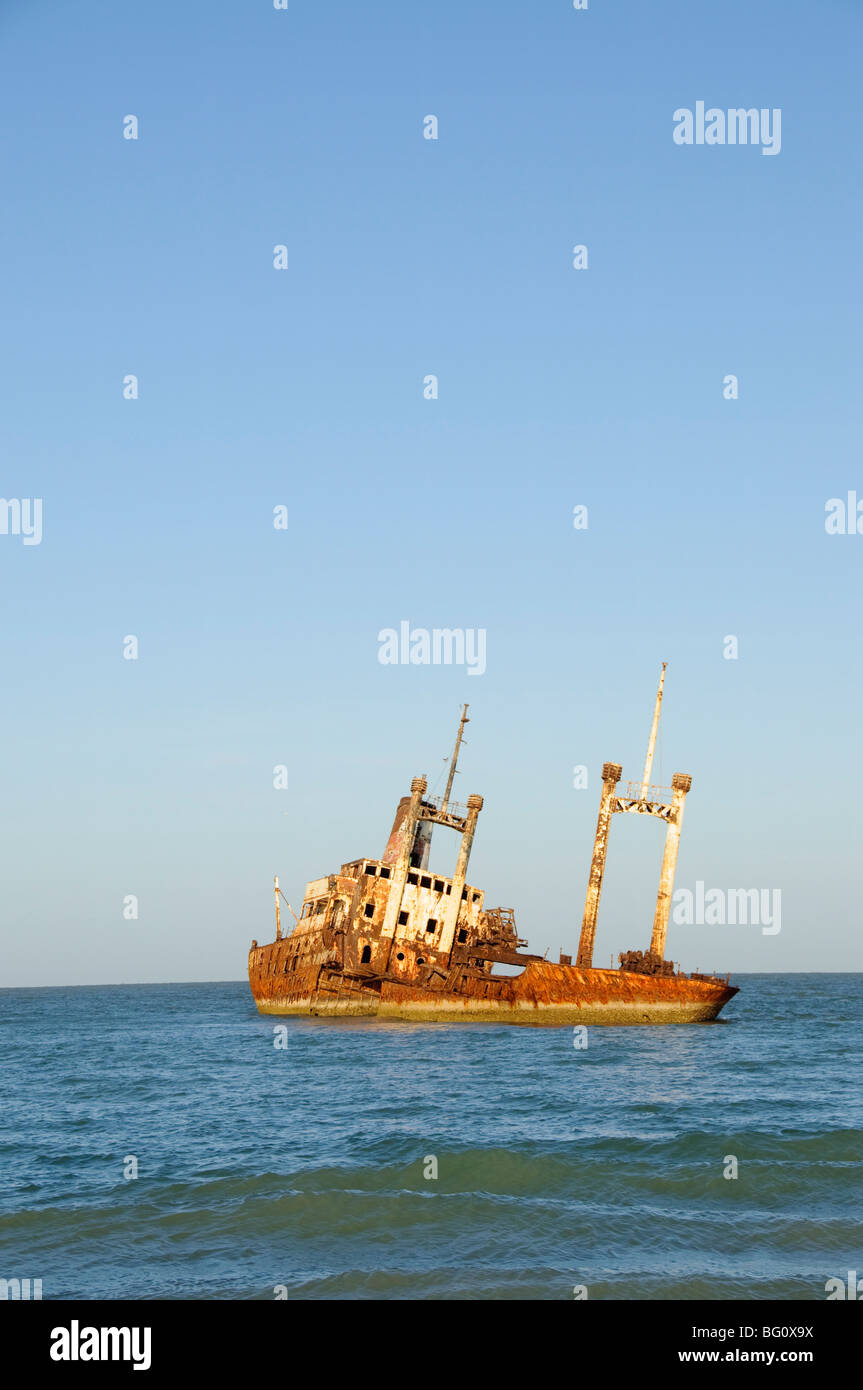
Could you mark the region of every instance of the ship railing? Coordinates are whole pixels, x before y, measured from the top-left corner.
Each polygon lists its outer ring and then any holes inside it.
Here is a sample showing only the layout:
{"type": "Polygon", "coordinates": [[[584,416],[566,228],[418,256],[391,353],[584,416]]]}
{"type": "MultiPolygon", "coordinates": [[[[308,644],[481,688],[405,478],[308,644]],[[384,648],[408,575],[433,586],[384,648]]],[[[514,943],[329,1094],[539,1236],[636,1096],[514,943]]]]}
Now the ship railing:
{"type": "MultiPolygon", "coordinates": [[[[643,799],[650,803],[655,803],[671,805],[673,796],[673,788],[650,784],[647,789],[646,795],[643,799]]],[[[642,800],[641,791],[641,783],[631,781],[618,784],[615,794],[619,799],[638,801],[642,800]]]]}
{"type": "MultiPolygon", "coordinates": [[[[446,809],[446,813],[456,819],[464,820],[467,816],[467,806],[450,800],[447,804],[446,809]]],[[[425,804],[433,806],[435,810],[440,811],[443,807],[443,796],[427,796],[423,798],[425,804]]]]}

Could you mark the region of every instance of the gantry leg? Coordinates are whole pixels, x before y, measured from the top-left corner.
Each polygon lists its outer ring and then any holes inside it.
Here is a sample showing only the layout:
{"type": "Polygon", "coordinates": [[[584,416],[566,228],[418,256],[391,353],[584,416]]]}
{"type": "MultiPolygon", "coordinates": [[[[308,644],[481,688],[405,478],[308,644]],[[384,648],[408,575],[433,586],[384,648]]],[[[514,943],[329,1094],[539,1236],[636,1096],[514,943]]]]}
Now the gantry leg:
{"type": "Polygon", "coordinates": [[[468,865],[479,813],[483,805],[483,797],[477,794],[472,794],[468,797],[466,823],[462,836],[445,919],[438,948],[443,953],[448,953],[453,946],[457,924],[462,903],[462,895],[465,885],[468,865]]]}
{"type": "Polygon", "coordinates": [[[692,777],[686,774],[674,774],[672,778],[672,814],[667,823],[667,830],[650,947],[650,952],[660,959],[664,958],[668,926],[684,808],[685,798],[692,785],[692,777]]]}
{"type": "Polygon", "coordinates": [[[388,897],[384,920],[381,932],[382,937],[393,937],[402,902],[406,880],[420,816],[421,802],[428,784],[423,776],[412,780],[411,787],[411,797],[402,827],[402,837],[388,897]]]}
{"type": "Polygon", "coordinates": [[[622,766],[615,764],[605,763],[602,772],[602,790],[590,873],[576,964],[579,968],[590,969],[592,964],[600,897],[607,851],[608,838],[612,814],[612,803],[617,783],[621,778],[622,766]]]}

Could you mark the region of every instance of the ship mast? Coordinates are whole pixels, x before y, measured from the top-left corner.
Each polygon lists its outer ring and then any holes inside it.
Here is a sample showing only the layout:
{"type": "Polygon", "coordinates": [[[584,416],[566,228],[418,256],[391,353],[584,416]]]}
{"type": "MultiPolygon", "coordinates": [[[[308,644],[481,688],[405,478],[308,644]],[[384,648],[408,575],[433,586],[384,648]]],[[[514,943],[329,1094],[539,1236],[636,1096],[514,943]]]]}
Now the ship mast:
{"type": "Polygon", "coordinates": [[[467,714],[469,706],[465,703],[461,718],[459,728],[451,761],[446,789],[442,800],[441,811],[447,810],[457,768],[458,757],[463,736],[464,725],[469,721],[467,714]]]}
{"type": "Polygon", "coordinates": [[[645,765],[639,796],[639,800],[643,802],[647,799],[654,755],[667,662],[663,662],[649,740],[645,765]]]}

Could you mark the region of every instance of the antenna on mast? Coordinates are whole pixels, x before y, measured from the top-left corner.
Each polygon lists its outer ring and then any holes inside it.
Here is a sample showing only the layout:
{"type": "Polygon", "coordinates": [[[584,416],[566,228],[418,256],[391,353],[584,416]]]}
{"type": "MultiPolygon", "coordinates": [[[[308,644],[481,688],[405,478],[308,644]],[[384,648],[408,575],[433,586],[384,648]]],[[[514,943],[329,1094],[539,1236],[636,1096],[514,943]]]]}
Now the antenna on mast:
{"type": "Polygon", "coordinates": [[[654,755],[663,691],[667,663],[663,662],[649,740],[645,765],[639,796],[639,801],[647,800],[654,755]]]}
{"type": "Polygon", "coordinates": [[[442,812],[447,810],[457,767],[457,762],[463,735],[464,726],[469,720],[467,714],[469,706],[465,703],[463,710],[450,766],[447,784],[441,807],[442,812]]]}

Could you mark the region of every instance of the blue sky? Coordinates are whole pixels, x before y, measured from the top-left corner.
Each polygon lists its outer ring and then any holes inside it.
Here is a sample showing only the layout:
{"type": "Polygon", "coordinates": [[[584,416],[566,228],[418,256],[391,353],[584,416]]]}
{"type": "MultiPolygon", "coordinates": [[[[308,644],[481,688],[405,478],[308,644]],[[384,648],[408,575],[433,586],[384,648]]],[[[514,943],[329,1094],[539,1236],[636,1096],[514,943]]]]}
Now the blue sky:
{"type": "MultiPolygon", "coordinates": [[[[0,534],[3,670],[2,983],[24,985],[241,978],[250,938],[269,939],[273,872],[297,906],[305,880],[384,847],[394,804],[419,770],[437,778],[465,699],[472,708],[458,791],[485,794],[470,878],[514,909],[533,950],[573,948],[580,922],[603,760],[639,776],[660,662],[668,660],[661,771],[692,773],[677,885],[782,890],[782,932],[767,938],[755,927],[672,927],[668,951],[686,967],[752,970],[863,969],[859,906],[860,536],[827,536],[825,501],[860,489],[860,8],[853,2],[740,4],[482,3],[228,3],[39,5],[6,1],[0,10],[4,171],[0,496],[44,499],[42,544],[0,534]],[[487,630],[488,669],[381,666],[377,633],[400,623],[487,630]],[[676,146],[672,112],[696,104],[782,109],[782,149],[676,146]],[[573,245],[588,245],[589,270],[572,270],[573,245]],[[589,506],[589,529],[572,529],[573,505],[589,506]],[[573,789],[573,765],[589,766],[589,789],[573,789]],[[289,246],[289,269],[273,270],[274,245],[289,246]],[[140,118],[139,140],[122,139],[126,114],[140,118]],[[122,399],[126,374],[139,376],[139,400],[122,399]],[[725,374],[739,376],[739,400],[723,399],[725,374]],[[139,660],[122,659],[125,635],[139,637],[139,660]],[[439,140],[423,140],[423,117],[438,116],[439,140]],[[739,637],[738,660],[722,659],[725,635],[739,637]],[[288,790],[273,789],[274,765],[289,767],[288,790]],[[122,919],[127,894],[139,897],[139,920],[122,919]],[[290,508],[286,533],[271,525],[276,505],[290,508]],[[439,376],[439,399],[423,399],[426,374],[439,376]]],[[[648,942],[662,844],[659,825],[615,819],[596,959],[648,942]]]]}

